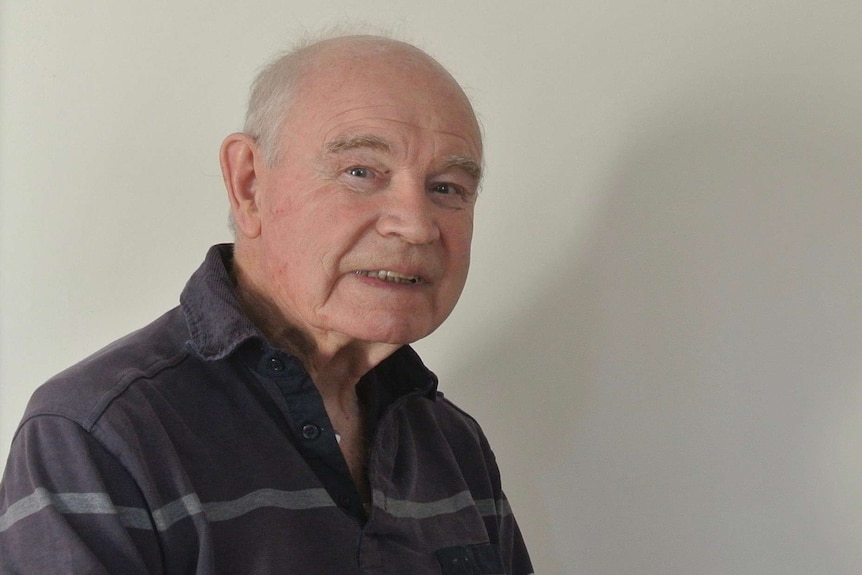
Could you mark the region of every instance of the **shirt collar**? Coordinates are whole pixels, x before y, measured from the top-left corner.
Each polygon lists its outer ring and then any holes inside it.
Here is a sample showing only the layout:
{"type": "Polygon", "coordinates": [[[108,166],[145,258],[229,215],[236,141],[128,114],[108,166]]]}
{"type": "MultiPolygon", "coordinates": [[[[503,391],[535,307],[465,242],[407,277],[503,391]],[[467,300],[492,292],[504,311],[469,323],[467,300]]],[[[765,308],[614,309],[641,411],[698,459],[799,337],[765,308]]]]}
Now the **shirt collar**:
{"type": "MultiPolygon", "coordinates": [[[[230,275],[233,263],[233,244],[219,244],[210,248],[203,263],[188,281],[180,297],[180,305],[186,319],[190,335],[188,346],[195,355],[206,361],[217,361],[232,355],[240,346],[251,340],[257,340],[262,350],[271,349],[260,331],[243,312],[236,296],[235,287],[230,275]]],[[[416,392],[433,398],[436,394],[437,378],[424,364],[413,349],[405,345],[379,364],[368,375],[385,383],[385,388],[395,396],[416,392]]]]}
{"type": "Polygon", "coordinates": [[[204,361],[220,360],[230,355],[242,344],[251,339],[263,340],[262,334],[241,309],[229,271],[232,267],[233,259],[233,244],[220,244],[210,248],[203,263],[188,281],[180,297],[180,304],[186,319],[191,338],[188,344],[191,350],[204,361]]]}

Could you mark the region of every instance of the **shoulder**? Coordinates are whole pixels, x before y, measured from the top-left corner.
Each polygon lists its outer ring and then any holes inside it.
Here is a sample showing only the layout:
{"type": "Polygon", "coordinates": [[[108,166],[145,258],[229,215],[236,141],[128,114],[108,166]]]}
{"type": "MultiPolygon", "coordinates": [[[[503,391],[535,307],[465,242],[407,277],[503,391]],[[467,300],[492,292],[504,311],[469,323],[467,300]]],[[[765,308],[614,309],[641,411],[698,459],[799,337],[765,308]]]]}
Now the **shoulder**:
{"type": "Polygon", "coordinates": [[[436,411],[440,419],[447,423],[468,431],[478,439],[484,440],[484,435],[478,421],[470,414],[444,395],[441,391],[437,391],[434,403],[436,411]]]}
{"type": "Polygon", "coordinates": [[[22,423],[37,416],[54,415],[71,419],[86,428],[90,427],[113,400],[122,394],[136,381],[155,377],[165,370],[182,362],[188,354],[185,343],[189,337],[184,318],[179,308],[175,308],[148,325],[116,341],[53,377],[35,391],[29,403],[22,423]]]}
{"type": "Polygon", "coordinates": [[[479,422],[470,414],[438,390],[433,398],[423,397],[408,403],[405,407],[402,425],[410,427],[417,433],[425,437],[435,437],[444,443],[464,460],[483,460],[495,465],[496,460],[488,440],[479,422]]]}

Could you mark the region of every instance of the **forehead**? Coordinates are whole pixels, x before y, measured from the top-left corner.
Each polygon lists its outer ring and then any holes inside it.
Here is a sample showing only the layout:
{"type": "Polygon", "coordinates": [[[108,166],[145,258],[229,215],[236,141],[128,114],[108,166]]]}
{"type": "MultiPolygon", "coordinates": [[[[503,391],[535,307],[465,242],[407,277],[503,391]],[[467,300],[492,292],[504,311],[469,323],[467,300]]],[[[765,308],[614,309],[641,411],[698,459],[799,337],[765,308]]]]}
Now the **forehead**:
{"type": "Polygon", "coordinates": [[[287,116],[286,137],[290,137],[290,129],[313,133],[318,145],[324,146],[331,140],[352,133],[364,133],[375,127],[389,128],[394,132],[418,131],[424,137],[433,137],[439,142],[462,148],[461,152],[481,159],[481,137],[477,121],[467,98],[456,82],[441,66],[417,49],[398,45],[352,47],[348,45],[325,50],[309,59],[294,93],[291,109],[287,116]]]}

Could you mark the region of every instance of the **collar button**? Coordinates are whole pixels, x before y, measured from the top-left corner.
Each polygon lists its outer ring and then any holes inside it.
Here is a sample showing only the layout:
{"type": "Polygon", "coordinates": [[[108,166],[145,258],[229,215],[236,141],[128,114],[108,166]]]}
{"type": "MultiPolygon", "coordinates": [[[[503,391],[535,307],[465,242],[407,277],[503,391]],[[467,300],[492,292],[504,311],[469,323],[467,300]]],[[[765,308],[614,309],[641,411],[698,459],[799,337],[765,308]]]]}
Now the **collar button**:
{"type": "Polygon", "coordinates": [[[320,435],[321,431],[319,427],[313,424],[308,424],[302,425],[301,432],[303,437],[307,440],[312,440],[317,439],[320,435]]]}
{"type": "Polygon", "coordinates": [[[283,362],[277,358],[274,357],[269,360],[269,369],[274,372],[280,372],[284,371],[285,367],[283,362]]]}

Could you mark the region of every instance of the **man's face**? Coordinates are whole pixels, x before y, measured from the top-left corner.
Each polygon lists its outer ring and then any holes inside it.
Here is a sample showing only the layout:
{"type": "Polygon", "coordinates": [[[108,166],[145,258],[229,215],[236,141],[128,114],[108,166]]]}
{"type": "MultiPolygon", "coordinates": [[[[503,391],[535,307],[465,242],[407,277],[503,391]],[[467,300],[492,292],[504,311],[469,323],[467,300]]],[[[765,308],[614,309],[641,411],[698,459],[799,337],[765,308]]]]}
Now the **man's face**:
{"type": "Polygon", "coordinates": [[[289,117],[281,133],[278,163],[258,171],[257,205],[260,221],[257,285],[290,324],[316,339],[334,334],[366,342],[406,343],[414,341],[435,330],[451,312],[464,286],[469,265],[473,218],[481,160],[481,140],[475,119],[462,93],[441,71],[421,60],[408,63],[403,58],[417,56],[395,52],[388,57],[323,59],[298,87],[289,117]]]}

